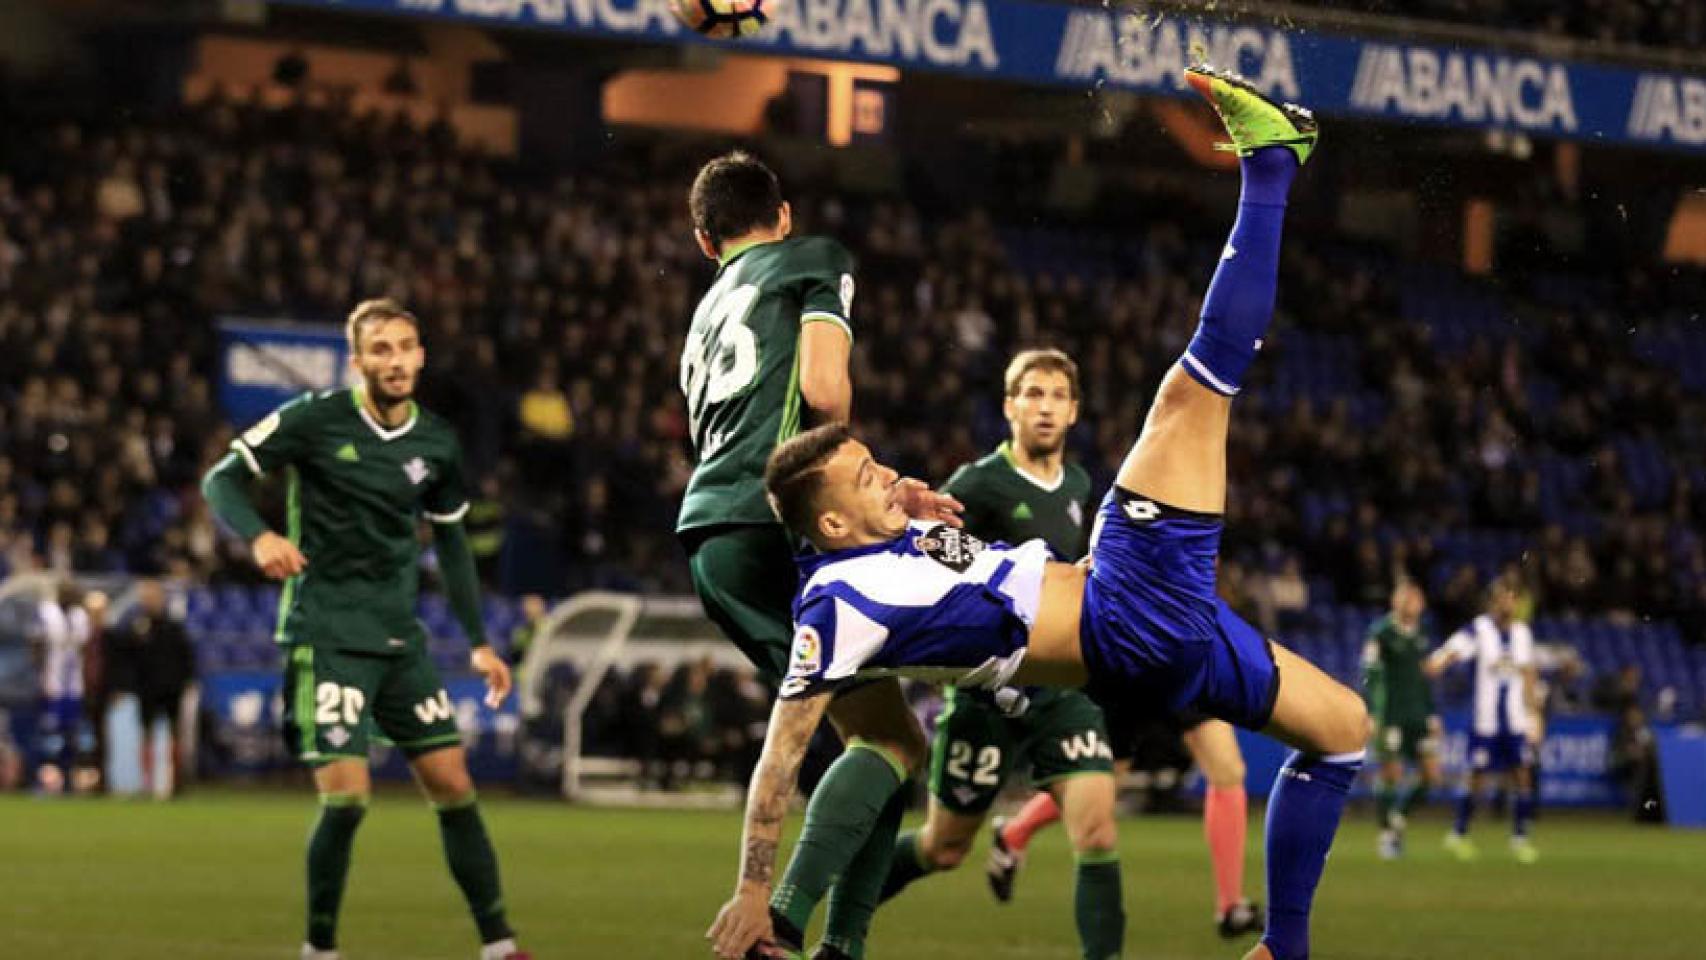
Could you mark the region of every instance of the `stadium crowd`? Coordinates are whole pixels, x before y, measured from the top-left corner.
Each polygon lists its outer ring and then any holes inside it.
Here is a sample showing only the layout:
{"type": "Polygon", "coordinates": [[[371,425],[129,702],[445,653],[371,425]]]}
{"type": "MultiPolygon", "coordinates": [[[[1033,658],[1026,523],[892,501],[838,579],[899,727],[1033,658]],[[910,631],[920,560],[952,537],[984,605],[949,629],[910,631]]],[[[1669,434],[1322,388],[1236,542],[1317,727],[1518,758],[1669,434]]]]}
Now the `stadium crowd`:
{"type": "Polygon", "coordinates": [[[1706,40],[1706,8],[1690,0],[1571,0],[1565,3],[1542,0],[1321,0],[1304,0],[1305,5],[1348,9],[1365,13],[1444,21],[1477,26],[1661,48],[1696,49],[1706,40]]]}
{"type": "MultiPolygon", "coordinates": [[[[562,592],[597,583],[679,591],[684,573],[670,529],[688,466],[676,367],[685,321],[711,269],[692,246],[679,176],[576,175],[547,179],[458,148],[449,132],[317,105],[273,111],[221,99],[157,121],[103,125],[41,117],[7,131],[0,173],[0,566],[244,581],[255,576],[236,544],[218,534],[193,483],[232,435],[216,404],[214,319],[227,314],[336,322],[357,298],[386,292],[423,316],[431,359],[423,400],[461,428],[487,518],[507,543],[490,551],[488,573],[499,589],[562,592]]],[[[1289,244],[1280,328],[1250,396],[1273,415],[1240,420],[1228,585],[1274,617],[1321,599],[1376,605],[1399,569],[1422,576],[1451,622],[1468,615],[1484,577],[1518,560],[1547,612],[1677,617],[1696,640],[1706,632],[1705,398],[1628,330],[1660,331],[1699,276],[1617,266],[1568,278],[1525,269],[1496,288],[1366,249],[1312,225],[1289,244]]],[[[981,209],[936,217],[905,201],[834,199],[800,183],[791,189],[803,224],[844,239],[860,258],[854,410],[873,443],[911,473],[938,481],[1001,436],[997,371],[1015,346],[1055,343],[1082,359],[1086,393],[1076,452],[1101,483],[1137,428],[1145,398],[1190,329],[1199,278],[1217,247],[1184,197],[1149,195],[1137,227],[1000,225],[981,209]]]]}

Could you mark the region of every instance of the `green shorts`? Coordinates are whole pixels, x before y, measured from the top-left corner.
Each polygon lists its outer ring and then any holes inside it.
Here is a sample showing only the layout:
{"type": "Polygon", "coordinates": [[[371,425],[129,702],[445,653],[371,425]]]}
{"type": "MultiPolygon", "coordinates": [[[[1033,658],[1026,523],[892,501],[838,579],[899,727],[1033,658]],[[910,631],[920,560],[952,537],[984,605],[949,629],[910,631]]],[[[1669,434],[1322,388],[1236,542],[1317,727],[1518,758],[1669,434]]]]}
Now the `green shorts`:
{"type": "Polygon", "coordinates": [[[1414,763],[1438,753],[1439,745],[1431,733],[1427,721],[1388,723],[1377,717],[1374,750],[1377,761],[1381,762],[1400,761],[1414,763]]]}
{"type": "Polygon", "coordinates": [[[793,635],[792,606],[799,577],[791,542],[780,525],[730,525],[685,531],[683,539],[688,552],[691,578],[697,595],[707,615],[753,664],[762,680],[774,686],[787,672],[793,635]]]}
{"type": "Polygon", "coordinates": [[[1029,761],[1032,783],[1039,787],[1073,775],[1113,772],[1113,756],[1105,730],[1102,710],[1086,695],[1076,690],[1037,690],[1030,706],[1020,717],[1008,717],[984,695],[950,688],[933,736],[929,781],[930,794],[947,809],[957,814],[982,815],[994,803],[1008,774],[1019,764],[1029,761]]]}
{"type": "Polygon", "coordinates": [[[410,758],[461,743],[453,707],[436,670],[424,650],[396,656],[366,654],[294,644],[285,647],[283,736],[291,755],[313,767],[339,759],[366,759],[374,731],[397,746],[410,758]]]}

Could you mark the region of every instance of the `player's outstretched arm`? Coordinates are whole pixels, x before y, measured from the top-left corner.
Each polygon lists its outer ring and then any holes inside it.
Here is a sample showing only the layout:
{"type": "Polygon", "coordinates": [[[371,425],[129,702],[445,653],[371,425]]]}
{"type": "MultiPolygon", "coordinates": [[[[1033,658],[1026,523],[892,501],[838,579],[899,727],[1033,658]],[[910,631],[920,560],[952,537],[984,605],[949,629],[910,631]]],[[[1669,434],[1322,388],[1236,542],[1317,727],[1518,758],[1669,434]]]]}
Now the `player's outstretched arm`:
{"type": "Polygon", "coordinates": [[[1469,658],[1474,652],[1473,641],[1467,630],[1459,630],[1423,661],[1422,668],[1424,675],[1431,679],[1437,678],[1451,667],[1469,658]]]}
{"type": "Polygon", "coordinates": [[[801,699],[778,699],[773,710],[762,754],[749,786],[739,876],[735,895],[723,906],[707,934],[717,956],[726,960],[741,960],[752,946],[773,936],[769,913],[769,904],[781,832],[806,750],[832,698],[828,691],[801,699]]]}
{"type": "Polygon", "coordinates": [[[247,483],[252,470],[234,451],[228,454],[208,470],[202,481],[202,492],[216,518],[248,542],[256,565],[270,578],[286,579],[300,573],[307,565],[307,560],[295,545],[285,538],[270,530],[255,508],[247,492],[247,483]]]}

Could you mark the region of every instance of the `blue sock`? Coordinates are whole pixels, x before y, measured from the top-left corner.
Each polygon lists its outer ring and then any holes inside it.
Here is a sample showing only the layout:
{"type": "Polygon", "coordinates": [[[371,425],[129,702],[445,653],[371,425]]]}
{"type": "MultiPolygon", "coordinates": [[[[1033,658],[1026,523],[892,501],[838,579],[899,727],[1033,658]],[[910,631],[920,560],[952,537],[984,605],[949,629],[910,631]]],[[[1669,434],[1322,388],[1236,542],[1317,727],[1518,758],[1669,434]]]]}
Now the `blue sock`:
{"type": "Polygon", "coordinates": [[[1181,361],[1187,373],[1208,389],[1230,396],[1238,392],[1260,346],[1274,310],[1279,255],[1288,188],[1299,166],[1294,153],[1286,147],[1265,148],[1241,160],[1242,190],[1237,217],[1204,301],[1199,326],[1181,361]]]}
{"type": "Polygon", "coordinates": [[[1531,823],[1537,810],[1537,799],[1532,791],[1523,791],[1518,793],[1513,805],[1513,836],[1520,838],[1528,838],[1531,823]]]}
{"type": "Polygon", "coordinates": [[[1306,755],[1293,751],[1282,768],[1269,799],[1266,823],[1268,922],[1262,941],[1277,960],[1306,960],[1309,950],[1308,928],[1311,905],[1350,790],[1364,759],[1363,752],[1327,757],[1306,755]]]}
{"type": "Polygon", "coordinates": [[[1473,816],[1475,801],[1473,792],[1465,786],[1460,792],[1457,799],[1454,832],[1460,836],[1466,836],[1473,816]]]}

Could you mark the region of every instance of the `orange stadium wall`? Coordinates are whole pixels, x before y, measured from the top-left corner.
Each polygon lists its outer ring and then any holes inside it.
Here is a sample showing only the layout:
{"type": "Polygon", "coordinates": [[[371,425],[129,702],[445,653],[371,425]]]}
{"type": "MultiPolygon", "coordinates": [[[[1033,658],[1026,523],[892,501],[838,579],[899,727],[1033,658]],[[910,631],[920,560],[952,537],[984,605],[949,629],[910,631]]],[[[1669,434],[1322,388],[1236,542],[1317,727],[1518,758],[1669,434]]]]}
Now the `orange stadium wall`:
{"type": "Polygon", "coordinates": [[[607,123],[640,125],[744,135],[763,133],[766,108],[771,100],[786,91],[790,75],[805,73],[826,78],[826,141],[839,147],[850,143],[858,115],[854,84],[856,80],[897,81],[901,72],[891,67],[794,59],[778,59],[733,55],[721,57],[712,70],[634,70],[621,72],[606,83],[603,92],[603,116],[607,123]]]}
{"type": "Polygon", "coordinates": [[[183,94],[187,102],[199,102],[220,89],[232,97],[246,98],[256,91],[267,104],[284,105],[303,95],[347,97],[356,112],[405,113],[420,125],[443,117],[463,141],[500,156],[515,156],[518,146],[518,120],[510,108],[469,102],[470,76],[473,63],[502,56],[495,47],[474,31],[444,28],[424,33],[431,57],[405,60],[417,92],[411,95],[390,94],[384,88],[386,79],[405,61],[397,55],[383,51],[321,46],[294,46],[260,39],[218,35],[203,36],[196,45],[196,65],[184,81],[183,94]],[[272,74],[278,59],[294,51],[308,61],[308,76],[300,88],[275,84],[272,74]]]}

